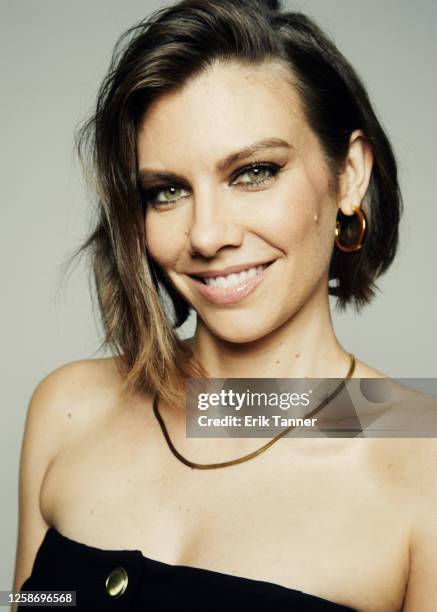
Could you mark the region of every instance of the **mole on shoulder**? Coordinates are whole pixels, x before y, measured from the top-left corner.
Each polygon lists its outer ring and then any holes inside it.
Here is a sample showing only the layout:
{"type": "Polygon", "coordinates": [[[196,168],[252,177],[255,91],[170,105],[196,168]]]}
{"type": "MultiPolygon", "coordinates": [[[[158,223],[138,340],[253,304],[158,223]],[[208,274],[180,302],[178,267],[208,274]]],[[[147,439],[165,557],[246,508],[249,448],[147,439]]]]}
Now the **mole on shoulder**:
{"type": "Polygon", "coordinates": [[[71,413],[68,413],[67,417],[68,415],[68,418],[71,418],[71,413]]]}

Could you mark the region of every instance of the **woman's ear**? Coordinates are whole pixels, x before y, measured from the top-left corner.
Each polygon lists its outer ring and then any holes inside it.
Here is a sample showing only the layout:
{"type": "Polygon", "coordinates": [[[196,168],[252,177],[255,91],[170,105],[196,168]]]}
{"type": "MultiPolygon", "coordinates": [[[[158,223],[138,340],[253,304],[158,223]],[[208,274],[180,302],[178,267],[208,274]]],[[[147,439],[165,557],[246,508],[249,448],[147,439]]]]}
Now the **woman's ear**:
{"type": "Polygon", "coordinates": [[[338,206],[345,215],[352,215],[355,208],[359,208],[367,190],[373,165],[373,152],[372,147],[362,130],[355,130],[350,137],[348,154],[344,164],[343,170],[340,176],[340,188],[338,206]]]}

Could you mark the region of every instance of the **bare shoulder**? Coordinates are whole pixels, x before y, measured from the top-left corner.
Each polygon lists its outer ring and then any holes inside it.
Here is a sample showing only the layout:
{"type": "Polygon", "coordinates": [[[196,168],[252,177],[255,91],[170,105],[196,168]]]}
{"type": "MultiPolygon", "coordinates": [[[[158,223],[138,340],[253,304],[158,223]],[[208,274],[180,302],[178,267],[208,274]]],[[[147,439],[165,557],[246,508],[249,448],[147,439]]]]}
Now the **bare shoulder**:
{"type": "Polygon", "coordinates": [[[91,393],[95,394],[116,392],[121,387],[121,376],[119,372],[119,360],[115,357],[108,358],[86,359],[74,361],[61,366],[54,370],[43,379],[39,386],[59,394],[59,399],[64,398],[66,403],[73,396],[76,400],[78,395],[91,393]]]}
{"type": "Polygon", "coordinates": [[[389,378],[387,375],[373,368],[359,359],[356,359],[356,364],[354,374],[354,378],[389,378]]]}
{"type": "Polygon", "coordinates": [[[80,360],[68,363],[57,368],[45,376],[35,388],[30,399],[26,420],[24,444],[29,446],[36,437],[43,436],[45,442],[44,447],[51,460],[63,443],[63,433],[67,433],[69,426],[73,421],[85,425],[87,420],[93,417],[97,411],[107,410],[116,396],[121,385],[121,380],[118,374],[115,360],[110,358],[80,360]],[[94,409],[91,411],[86,408],[92,403],[94,409]]]}
{"type": "MultiPolygon", "coordinates": [[[[437,396],[419,389],[419,379],[413,387],[408,380],[394,379],[358,360],[353,378],[360,379],[357,409],[357,413],[362,419],[363,427],[372,426],[374,430],[378,429],[380,437],[397,435],[407,438],[437,438],[437,396]],[[366,383],[365,378],[372,379],[380,379],[381,382],[372,382],[366,383]],[[371,420],[366,420],[368,416],[371,420]]],[[[357,393],[358,386],[354,386],[354,392],[357,393]]]]}
{"type": "Polygon", "coordinates": [[[85,359],[70,362],[60,366],[45,376],[36,388],[36,392],[40,393],[55,393],[60,400],[63,396],[66,400],[70,397],[84,391],[89,392],[91,391],[96,392],[105,388],[114,388],[114,385],[120,385],[121,381],[120,375],[118,371],[118,358],[111,357],[109,358],[85,359]]]}
{"type": "Polygon", "coordinates": [[[121,378],[119,374],[116,359],[80,360],[63,365],[49,373],[41,380],[32,393],[28,406],[20,456],[19,501],[19,521],[14,581],[16,591],[30,574],[36,552],[49,525],[47,518],[42,509],[41,492],[48,472],[62,450],[75,439],[80,439],[96,420],[104,418],[114,409],[121,386],[121,378]]]}
{"type": "Polygon", "coordinates": [[[437,576],[437,517],[436,513],[437,503],[437,438],[432,438],[411,440],[410,471],[410,477],[407,482],[410,489],[410,496],[414,501],[410,537],[410,567],[407,591],[405,596],[403,612],[434,612],[437,608],[437,589],[435,583],[435,576],[437,576]]]}
{"type": "Polygon", "coordinates": [[[402,453],[407,477],[406,482],[414,500],[415,508],[418,513],[432,511],[433,520],[437,528],[437,516],[434,511],[437,507],[437,438],[410,438],[403,440],[402,453]]]}
{"type": "Polygon", "coordinates": [[[402,612],[435,612],[437,608],[437,590],[435,584],[437,573],[437,438],[380,438],[362,440],[362,444],[366,447],[367,467],[378,487],[378,497],[388,499],[394,510],[391,519],[392,523],[402,525],[401,532],[405,534],[408,549],[405,581],[406,587],[402,612]]]}
{"type": "Polygon", "coordinates": [[[432,437],[389,438],[367,439],[361,441],[366,451],[367,462],[366,467],[375,478],[374,482],[378,484],[378,495],[380,499],[384,496],[393,502],[395,510],[391,520],[405,526],[402,530],[407,536],[408,549],[405,582],[406,586],[402,608],[402,612],[434,612],[437,608],[437,589],[435,583],[437,571],[437,437],[432,437]]]}
{"type": "Polygon", "coordinates": [[[31,404],[38,412],[40,417],[55,423],[59,433],[67,433],[74,423],[77,427],[86,426],[89,421],[105,414],[115,405],[118,400],[122,385],[122,381],[117,364],[117,358],[86,359],[74,361],[61,366],[48,374],[39,384],[33,393],[31,404]]]}

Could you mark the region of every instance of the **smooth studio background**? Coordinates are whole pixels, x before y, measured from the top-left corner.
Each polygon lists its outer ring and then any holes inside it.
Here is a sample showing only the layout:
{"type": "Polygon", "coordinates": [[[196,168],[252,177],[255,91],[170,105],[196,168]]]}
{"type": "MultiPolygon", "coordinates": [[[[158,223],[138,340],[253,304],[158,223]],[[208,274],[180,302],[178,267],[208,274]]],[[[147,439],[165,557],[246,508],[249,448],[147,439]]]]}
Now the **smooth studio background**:
{"type": "MultiPolygon", "coordinates": [[[[89,296],[87,270],[83,259],[64,285],[59,267],[70,251],[78,246],[86,235],[92,209],[73,153],[73,130],[93,105],[97,88],[107,68],[115,41],[125,29],[165,3],[145,0],[78,0],[74,3],[63,0],[1,0],[1,12],[1,164],[2,368],[1,469],[2,500],[0,528],[0,590],[11,589],[16,545],[19,453],[26,410],[33,389],[48,372],[70,361],[98,356],[99,335],[89,296]]],[[[332,313],[339,340],[363,361],[393,377],[437,377],[436,333],[437,327],[436,253],[437,207],[435,186],[437,153],[436,122],[437,93],[435,73],[437,9],[436,0],[316,0],[287,2],[288,7],[305,11],[318,20],[361,74],[398,155],[405,206],[399,254],[390,270],[379,282],[381,293],[360,315],[332,313]]],[[[190,324],[184,334],[190,335],[190,324]]]]}

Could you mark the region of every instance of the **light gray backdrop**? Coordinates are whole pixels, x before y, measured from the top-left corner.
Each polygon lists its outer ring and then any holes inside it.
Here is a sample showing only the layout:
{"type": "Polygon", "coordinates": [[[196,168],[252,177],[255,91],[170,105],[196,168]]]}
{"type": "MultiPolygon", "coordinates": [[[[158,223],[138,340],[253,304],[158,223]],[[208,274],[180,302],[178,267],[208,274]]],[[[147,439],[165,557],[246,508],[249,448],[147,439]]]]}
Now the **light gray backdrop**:
{"type": "MultiPolygon", "coordinates": [[[[85,265],[78,266],[65,288],[60,287],[59,265],[69,250],[79,245],[85,235],[90,218],[90,208],[72,149],[73,129],[91,107],[118,34],[164,2],[141,0],[61,0],[1,0],[1,86],[2,90],[1,133],[1,179],[2,352],[1,487],[2,496],[0,530],[0,590],[11,588],[17,529],[17,481],[20,444],[27,405],[34,387],[47,373],[66,362],[93,356],[99,340],[89,297],[85,265]]],[[[402,223],[400,252],[390,271],[380,281],[381,295],[359,315],[332,313],[340,342],[362,360],[393,377],[437,377],[436,338],[437,323],[436,258],[437,206],[435,185],[437,156],[436,120],[437,94],[435,73],[437,9],[436,0],[303,0],[287,3],[314,16],[333,37],[365,81],[398,155],[406,212],[402,223]]]]}

